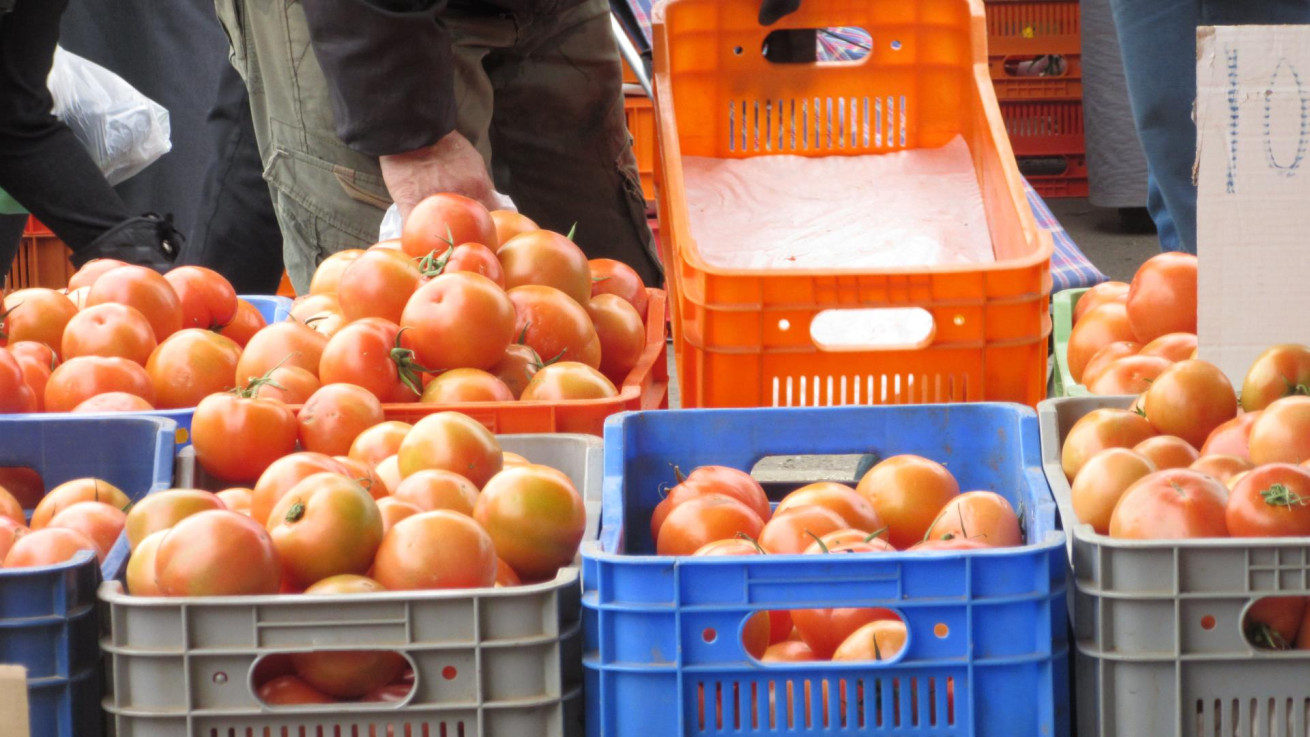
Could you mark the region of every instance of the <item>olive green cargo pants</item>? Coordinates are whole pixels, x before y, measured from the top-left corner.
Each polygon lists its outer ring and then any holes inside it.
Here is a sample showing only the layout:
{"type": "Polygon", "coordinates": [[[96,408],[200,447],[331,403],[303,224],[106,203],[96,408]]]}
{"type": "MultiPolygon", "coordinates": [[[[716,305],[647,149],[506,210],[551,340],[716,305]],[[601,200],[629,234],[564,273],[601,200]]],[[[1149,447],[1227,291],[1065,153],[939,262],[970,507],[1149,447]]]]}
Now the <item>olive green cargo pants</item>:
{"type": "MultiPolygon", "coordinates": [[[[474,144],[486,160],[498,190],[512,197],[519,210],[546,228],[565,233],[577,223],[576,240],[591,258],[616,258],[632,265],[653,286],[661,282],[623,107],[620,64],[606,0],[589,0],[569,10],[536,17],[465,15],[450,11],[444,16],[453,34],[459,131],[474,144]]],[[[373,244],[389,197],[376,159],[348,148],[336,135],[327,84],[313,53],[304,13],[298,0],[215,0],[218,16],[229,37],[231,62],[247,83],[258,144],[284,241],[284,259],[294,287],[303,294],[318,263],[333,252],[373,244]]]]}

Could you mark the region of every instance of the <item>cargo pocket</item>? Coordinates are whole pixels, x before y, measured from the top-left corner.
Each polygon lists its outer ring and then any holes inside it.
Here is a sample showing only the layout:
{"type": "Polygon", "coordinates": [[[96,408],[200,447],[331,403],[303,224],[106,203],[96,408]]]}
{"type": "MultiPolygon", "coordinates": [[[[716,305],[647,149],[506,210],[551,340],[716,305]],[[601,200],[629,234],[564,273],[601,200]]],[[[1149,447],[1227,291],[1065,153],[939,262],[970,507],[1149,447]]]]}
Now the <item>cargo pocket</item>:
{"type": "Polygon", "coordinates": [[[263,175],[271,186],[314,218],[316,245],[321,252],[329,253],[346,248],[364,247],[376,242],[382,217],[391,200],[380,176],[360,171],[281,146],[275,146],[263,175]]]}

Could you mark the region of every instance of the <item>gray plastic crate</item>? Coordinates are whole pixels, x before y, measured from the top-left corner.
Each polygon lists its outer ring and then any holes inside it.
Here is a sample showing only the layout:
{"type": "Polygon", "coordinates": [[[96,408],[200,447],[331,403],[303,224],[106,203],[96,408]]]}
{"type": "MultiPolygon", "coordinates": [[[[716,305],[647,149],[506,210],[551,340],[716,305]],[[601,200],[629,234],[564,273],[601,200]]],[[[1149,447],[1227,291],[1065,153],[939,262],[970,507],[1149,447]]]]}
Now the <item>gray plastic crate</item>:
{"type": "Polygon", "coordinates": [[[1251,647],[1242,635],[1241,622],[1248,604],[1266,596],[1310,595],[1310,538],[1220,539],[1185,541],[1128,541],[1097,534],[1073,515],[1070,488],[1060,464],[1060,448],[1070,427],[1085,414],[1102,407],[1129,408],[1133,396],[1055,399],[1039,404],[1043,464],[1070,542],[1074,584],[1072,614],[1076,645],[1076,708],[1078,737],[1307,737],[1310,733],[1310,651],[1270,652],[1251,647]]]}
{"type": "MultiPolygon", "coordinates": [[[[277,596],[169,599],[125,596],[120,582],[103,583],[98,594],[108,608],[109,629],[101,644],[106,655],[107,693],[103,703],[111,729],[121,737],[443,737],[575,737],[583,733],[579,567],[563,568],[553,582],[511,588],[456,591],[397,592],[329,597],[277,596]],[[415,688],[401,704],[361,703],[269,708],[255,698],[252,680],[257,661],[279,652],[330,650],[391,649],[405,654],[415,671],[415,688]]],[[[525,435],[500,437],[503,448],[568,473],[587,501],[587,535],[594,538],[599,521],[603,446],[601,439],[583,435],[525,435]]],[[[179,484],[193,478],[194,458],[183,451],[179,484]]]]}

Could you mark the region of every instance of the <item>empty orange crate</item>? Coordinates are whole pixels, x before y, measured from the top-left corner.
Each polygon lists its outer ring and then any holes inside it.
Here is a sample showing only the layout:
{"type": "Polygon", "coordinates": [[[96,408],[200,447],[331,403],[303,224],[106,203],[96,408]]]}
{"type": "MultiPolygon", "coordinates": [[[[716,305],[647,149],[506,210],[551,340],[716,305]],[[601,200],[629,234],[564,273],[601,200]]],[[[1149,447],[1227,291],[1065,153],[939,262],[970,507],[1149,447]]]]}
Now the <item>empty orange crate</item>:
{"type": "Polygon", "coordinates": [[[1045,396],[1051,239],[1034,221],[1005,132],[988,69],[983,5],[977,0],[808,0],[778,25],[785,28],[861,27],[871,32],[876,49],[860,62],[807,65],[774,65],[757,53],[771,29],[759,27],[757,0],[668,0],[655,10],[655,75],[662,248],[672,302],[675,350],[683,407],[797,406],[995,400],[1033,404],[1045,396]],[[808,156],[859,155],[944,145],[959,134],[968,142],[979,179],[995,256],[993,263],[889,269],[807,270],[732,270],[707,265],[691,235],[682,164],[683,156],[739,158],[776,154],[808,156]],[[923,343],[894,349],[827,351],[811,338],[811,323],[825,310],[914,307],[930,315],[933,329],[923,343]],[[842,131],[849,107],[852,131],[860,126],[860,110],[886,110],[889,120],[863,118],[868,128],[904,131],[901,136],[804,136],[805,129],[842,131]]]}
{"type": "Polygon", "coordinates": [[[1066,56],[1081,54],[1080,7],[1079,2],[997,2],[986,4],[986,14],[988,37],[988,53],[993,57],[1056,54],[1066,56]]]}
{"type": "Polygon", "coordinates": [[[636,158],[644,195],[648,201],[653,201],[655,197],[654,179],[656,151],[656,122],[653,105],[648,97],[628,94],[625,98],[625,110],[628,129],[633,139],[633,151],[636,158]]]}
{"type": "Polygon", "coordinates": [[[65,244],[34,220],[29,219],[29,225],[22,237],[20,248],[4,284],[5,292],[32,287],[64,289],[75,271],[69,258],[70,251],[65,244]]]}
{"type": "Polygon", "coordinates": [[[668,374],[665,320],[667,295],[662,290],[648,289],[649,298],[646,319],[647,340],[643,354],[613,398],[554,402],[480,402],[449,405],[409,403],[383,405],[386,419],[413,423],[433,413],[451,410],[460,412],[477,420],[497,434],[547,433],[562,432],[601,435],[606,418],[619,412],[668,408],[668,374]]]}

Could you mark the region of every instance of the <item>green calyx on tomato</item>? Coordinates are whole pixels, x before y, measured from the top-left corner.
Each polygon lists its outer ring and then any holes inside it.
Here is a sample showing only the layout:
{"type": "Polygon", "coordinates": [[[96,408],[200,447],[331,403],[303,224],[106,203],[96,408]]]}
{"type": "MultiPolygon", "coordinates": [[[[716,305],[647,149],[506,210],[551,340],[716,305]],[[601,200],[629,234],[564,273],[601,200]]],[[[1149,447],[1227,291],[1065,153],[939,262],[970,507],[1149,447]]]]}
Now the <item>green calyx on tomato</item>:
{"type": "Polygon", "coordinates": [[[423,277],[432,278],[441,275],[445,270],[454,252],[454,243],[449,238],[445,241],[451,245],[439,255],[435,249],[419,260],[418,265],[420,271],[423,277]]]}
{"type": "Polygon", "coordinates": [[[245,387],[234,387],[230,392],[240,398],[247,399],[256,398],[261,387],[268,386],[284,392],[286,388],[271,377],[273,373],[291,358],[291,354],[288,354],[264,374],[258,377],[251,377],[245,387]]]}
{"type": "Polygon", "coordinates": [[[1282,484],[1274,484],[1267,489],[1261,491],[1260,496],[1268,505],[1273,506],[1291,508],[1295,506],[1305,506],[1310,505],[1310,501],[1293,490],[1282,484]]]}
{"type": "Polygon", "coordinates": [[[292,504],[284,518],[286,522],[291,523],[299,522],[304,516],[306,509],[303,501],[297,500],[292,504]]]}
{"type": "Polygon", "coordinates": [[[395,344],[390,353],[390,358],[396,365],[400,380],[416,395],[422,395],[423,391],[421,377],[422,373],[436,373],[436,370],[428,368],[418,363],[413,349],[402,347],[402,335],[409,327],[402,327],[396,335],[395,344]]]}

